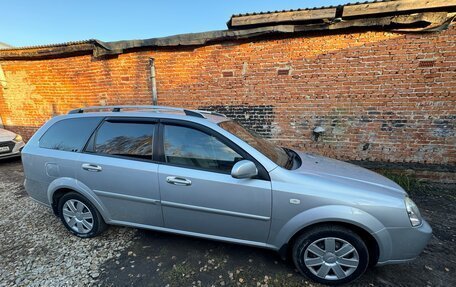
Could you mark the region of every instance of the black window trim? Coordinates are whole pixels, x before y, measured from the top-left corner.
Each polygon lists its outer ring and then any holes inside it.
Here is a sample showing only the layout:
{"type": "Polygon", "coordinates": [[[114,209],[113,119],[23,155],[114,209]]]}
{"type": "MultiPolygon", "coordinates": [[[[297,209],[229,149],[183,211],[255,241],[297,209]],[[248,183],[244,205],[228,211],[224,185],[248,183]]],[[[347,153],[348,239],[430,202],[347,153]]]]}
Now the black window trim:
{"type": "Polygon", "coordinates": [[[155,160],[156,156],[156,151],[159,144],[158,138],[159,134],[159,118],[137,117],[104,117],[100,122],[89,138],[82,151],[82,153],[98,156],[107,157],[117,158],[121,159],[137,161],[153,163],[158,164],[159,162],[155,160]],[[115,155],[96,153],[94,150],[94,146],[98,132],[101,127],[105,122],[122,123],[148,123],[156,125],[154,128],[154,135],[152,150],[152,155],[151,159],[145,159],[137,158],[126,156],[115,155]],[[88,145],[92,145],[91,147],[88,145]]]}
{"type": "Polygon", "coordinates": [[[159,142],[156,149],[154,149],[154,156],[156,152],[156,159],[160,164],[179,167],[223,174],[231,174],[228,172],[218,171],[209,169],[189,166],[185,165],[177,164],[167,163],[165,159],[164,146],[164,125],[171,125],[192,128],[216,138],[221,142],[231,148],[245,159],[249,160],[255,163],[257,167],[258,171],[258,175],[252,179],[258,179],[263,180],[270,181],[270,177],[269,174],[262,164],[258,161],[246,151],[240,147],[232,141],[224,136],[218,132],[208,127],[201,124],[189,121],[182,120],[176,119],[163,119],[163,118],[158,121],[160,122],[158,130],[159,132],[158,138],[159,142]]]}
{"type": "Polygon", "coordinates": [[[94,148],[94,139],[99,129],[105,121],[106,117],[103,117],[99,123],[96,127],[92,132],[90,136],[81,152],[82,153],[95,153],[93,152],[94,148]],[[93,145],[89,148],[91,148],[91,151],[86,152],[89,147],[89,145],[93,145]]]}

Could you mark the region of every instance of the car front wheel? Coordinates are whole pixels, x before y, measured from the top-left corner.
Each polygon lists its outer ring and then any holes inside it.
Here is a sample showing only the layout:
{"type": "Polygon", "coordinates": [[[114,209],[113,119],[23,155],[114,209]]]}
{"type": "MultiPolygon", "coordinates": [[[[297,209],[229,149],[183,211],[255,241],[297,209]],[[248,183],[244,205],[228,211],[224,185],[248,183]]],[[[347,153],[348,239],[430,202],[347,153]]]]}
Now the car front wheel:
{"type": "Polygon", "coordinates": [[[305,232],[296,240],[292,250],[293,260],[297,268],[302,274],[319,283],[331,285],[335,285],[344,284],[354,280],[364,273],[369,263],[369,255],[368,250],[364,242],[359,235],[347,228],[335,225],[329,225],[317,227],[305,232]]]}
{"type": "Polygon", "coordinates": [[[83,238],[90,238],[98,235],[106,229],[106,224],[96,208],[93,205],[93,204],[80,194],[74,192],[70,192],[62,196],[62,197],[59,201],[58,207],[59,215],[65,227],[76,236],[83,238]]]}

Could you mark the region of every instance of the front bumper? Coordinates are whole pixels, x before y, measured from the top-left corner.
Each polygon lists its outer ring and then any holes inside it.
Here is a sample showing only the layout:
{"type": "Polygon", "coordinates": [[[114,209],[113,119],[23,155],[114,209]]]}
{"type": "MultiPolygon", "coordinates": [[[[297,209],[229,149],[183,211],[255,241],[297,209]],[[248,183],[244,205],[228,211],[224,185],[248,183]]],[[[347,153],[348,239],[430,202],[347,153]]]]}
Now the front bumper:
{"type": "Polygon", "coordinates": [[[389,243],[383,244],[380,249],[380,257],[377,265],[381,265],[403,263],[415,259],[424,249],[432,236],[432,229],[428,223],[423,218],[423,223],[418,227],[396,228],[386,228],[378,232],[377,235],[385,239],[389,238],[389,243]]]}
{"type": "Polygon", "coordinates": [[[25,144],[23,141],[19,142],[12,141],[9,141],[5,142],[0,142],[0,146],[7,146],[11,149],[10,150],[9,152],[1,152],[0,155],[0,159],[2,159],[20,156],[22,148],[26,145],[25,144]]]}

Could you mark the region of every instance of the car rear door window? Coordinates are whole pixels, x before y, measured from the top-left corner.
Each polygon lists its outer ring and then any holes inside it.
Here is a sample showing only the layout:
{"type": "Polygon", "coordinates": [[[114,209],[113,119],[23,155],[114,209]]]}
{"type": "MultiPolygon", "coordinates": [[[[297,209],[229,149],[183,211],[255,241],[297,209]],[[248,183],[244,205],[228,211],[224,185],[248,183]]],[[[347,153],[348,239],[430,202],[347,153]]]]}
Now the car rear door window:
{"type": "Polygon", "coordinates": [[[80,152],[83,148],[90,136],[101,121],[102,117],[87,117],[85,118],[79,118],[65,119],[57,122],[51,126],[39,140],[39,146],[43,148],[59,150],[63,151],[80,152]]]}
{"type": "Polygon", "coordinates": [[[165,125],[164,130],[164,147],[165,161],[170,164],[191,167],[225,173],[229,173],[236,162],[243,159],[239,154],[213,136],[192,128],[172,125],[165,125]]]}
{"type": "Polygon", "coordinates": [[[115,122],[105,121],[98,130],[94,138],[93,153],[126,157],[151,160],[153,152],[153,142],[155,127],[155,123],[127,122],[115,122]]]}

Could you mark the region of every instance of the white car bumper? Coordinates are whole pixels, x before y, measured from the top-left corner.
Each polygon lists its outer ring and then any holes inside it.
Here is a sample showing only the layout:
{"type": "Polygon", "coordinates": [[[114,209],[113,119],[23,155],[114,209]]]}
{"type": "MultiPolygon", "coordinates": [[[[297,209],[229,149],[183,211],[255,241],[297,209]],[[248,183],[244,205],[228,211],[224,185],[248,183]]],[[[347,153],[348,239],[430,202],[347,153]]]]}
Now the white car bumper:
{"type": "Polygon", "coordinates": [[[23,141],[18,142],[11,140],[9,141],[1,141],[0,144],[0,159],[12,157],[20,156],[20,153],[25,144],[23,141]]]}

